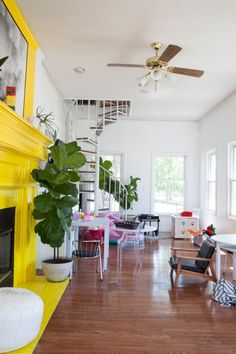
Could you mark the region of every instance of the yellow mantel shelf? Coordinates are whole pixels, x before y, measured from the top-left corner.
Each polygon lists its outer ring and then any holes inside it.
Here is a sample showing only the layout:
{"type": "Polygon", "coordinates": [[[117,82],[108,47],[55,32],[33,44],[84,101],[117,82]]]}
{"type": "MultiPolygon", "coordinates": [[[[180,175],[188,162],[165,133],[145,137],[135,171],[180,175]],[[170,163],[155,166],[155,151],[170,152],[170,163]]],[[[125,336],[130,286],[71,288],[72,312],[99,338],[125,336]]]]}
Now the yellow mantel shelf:
{"type": "Polygon", "coordinates": [[[45,160],[47,157],[47,146],[52,143],[51,139],[41,132],[25,119],[18,116],[15,112],[2,102],[0,100],[0,148],[3,147],[3,148],[11,151],[23,154],[32,158],[37,159],[45,160]]]}
{"type": "Polygon", "coordinates": [[[39,340],[49,321],[67,286],[69,282],[69,278],[63,282],[56,283],[48,282],[44,276],[37,276],[31,280],[25,283],[20,284],[16,287],[28,289],[32,291],[41,297],[44,303],[44,313],[39,334],[34,340],[24,347],[20,349],[14,351],[8,352],[14,354],[32,354],[39,340]]]}

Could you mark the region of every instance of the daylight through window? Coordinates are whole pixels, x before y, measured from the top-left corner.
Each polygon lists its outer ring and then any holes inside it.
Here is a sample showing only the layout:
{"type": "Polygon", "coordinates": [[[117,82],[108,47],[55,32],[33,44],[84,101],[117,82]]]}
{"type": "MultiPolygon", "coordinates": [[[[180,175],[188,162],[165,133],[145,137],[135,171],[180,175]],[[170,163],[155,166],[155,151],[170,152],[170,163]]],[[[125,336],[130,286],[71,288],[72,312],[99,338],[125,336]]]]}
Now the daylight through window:
{"type": "Polygon", "coordinates": [[[183,156],[181,157],[156,157],[154,161],[154,213],[175,213],[184,210],[185,188],[185,157],[183,156]]]}

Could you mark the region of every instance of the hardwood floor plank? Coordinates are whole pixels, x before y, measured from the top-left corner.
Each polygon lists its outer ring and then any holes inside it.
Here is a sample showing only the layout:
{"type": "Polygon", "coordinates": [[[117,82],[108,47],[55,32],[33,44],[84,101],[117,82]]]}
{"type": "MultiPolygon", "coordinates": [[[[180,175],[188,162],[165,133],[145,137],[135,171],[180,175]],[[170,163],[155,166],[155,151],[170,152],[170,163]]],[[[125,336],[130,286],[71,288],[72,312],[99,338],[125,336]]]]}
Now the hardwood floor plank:
{"type": "MultiPolygon", "coordinates": [[[[236,310],[232,308],[225,308],[211,300],[213,283],[197,278],[180,276],[179,285],[177,289],[172,288],[169,272],[170,245],[193,247],[190,241],[176,241],[163,239],[159,241],[146,243],[142,256],[142,267],[135,268],[135,258],[130,251],[125,252],[121,271],[117,271],[116,262],[116,246],[110,246],[109,270],[103,274],[105,279],[101,282],[92,262],[83,260],[76,264],[77,269],[72,281],[65,292],[43,335],[34,352],[36,354],[72,354],[76,353],[93,354],[135,354],[196,353],[211,354],[236,353],[236,310]]],[[[229,264],[227,271],[227,277],[232,280],[232,271],[229,264]]]]}

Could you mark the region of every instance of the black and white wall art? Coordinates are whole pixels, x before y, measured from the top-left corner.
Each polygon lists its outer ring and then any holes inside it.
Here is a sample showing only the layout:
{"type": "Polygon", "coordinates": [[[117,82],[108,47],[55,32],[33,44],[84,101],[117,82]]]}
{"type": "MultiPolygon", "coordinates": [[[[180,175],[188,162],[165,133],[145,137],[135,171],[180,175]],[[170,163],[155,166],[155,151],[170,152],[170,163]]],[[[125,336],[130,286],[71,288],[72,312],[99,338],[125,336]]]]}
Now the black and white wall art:
{"type": "Polygon", "coordinates": [[[28,44],[23,35],[10,14],[3,0],[0,0],[0,100],[4,102],[13,109],[20,115],[23,116],[24,108],[25,83],[26,79],[27,51],[28,44]]]}

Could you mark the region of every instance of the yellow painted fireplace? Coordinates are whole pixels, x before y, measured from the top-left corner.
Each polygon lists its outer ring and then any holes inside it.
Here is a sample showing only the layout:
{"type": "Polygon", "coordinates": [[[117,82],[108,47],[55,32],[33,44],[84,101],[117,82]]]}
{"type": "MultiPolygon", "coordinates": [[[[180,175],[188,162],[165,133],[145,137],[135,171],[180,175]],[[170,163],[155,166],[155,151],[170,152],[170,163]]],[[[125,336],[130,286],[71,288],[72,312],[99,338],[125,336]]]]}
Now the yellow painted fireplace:
{"type": "Polygon", "coordinates": [[[31,172],[38,164],[38,160],[46,158],[46,148],[50,140],[24,120],[13,114],[8,108],[1,105],[0,110],[0,209],[11,207],[16,207],[15,220],[14,249],[14,269],[13,273],[14,287],[20,283],[25,282],[35,275],[36,267],[36,239],[34,231],[34,222],[32,218],[32,201],[35,194],[36,185],[31,178],[31,172]]]}
{"type": "Polygon", "coordinates": [[[38,166],[39,160],[45,160],[47,156],[47,146],[51,143],[50,139],[43,134],[29,123],[27,119],[32,115],[33,107],[34,87],[35,59],[36,51],[38,47],[37,43],[13,0],[3,0],[4,3],[27,42],[27,54],[26,77],[24,101],[24,118],[18,115],[2,101],[0,101],[0,209],[11,207],[15,207],[14,261],[13,278],[14,286],[27,281],[35,275],[36,267],[36,238],[34,232],[34,222],[32,216],[32,201],[37,187],[31,177],[31,173],[32,169],[38,166]]]}
{"type": "Polygon", "coordinates": [[[44,276],[36,276],[36,236],[34,232],[34,226],[35,222],[32,216],[33,202],[37,187],[35,182],[31,177],[31,171],[38,167],[39,161],[47,159],[47,146],[51,144],[51,140],[28,122],[28,118],[32,116],[33,110],[34,85],[35,67],[35,58],[38,45],[17,6],[13,0],[2,0],[27,42],[27,59],[23,117],[21,117],[4,103],[0,100],[0,209],[15,207],[14,248],[13,286],[26,288],[33,291],[41,297],[44,302],[44,313],[39,334],[35,339],[25,347],[13,352],[21,354],[31,354],[44,330],[62,295],[68,283],[68,280],[61,283],[49,283],[44,276]]]}

